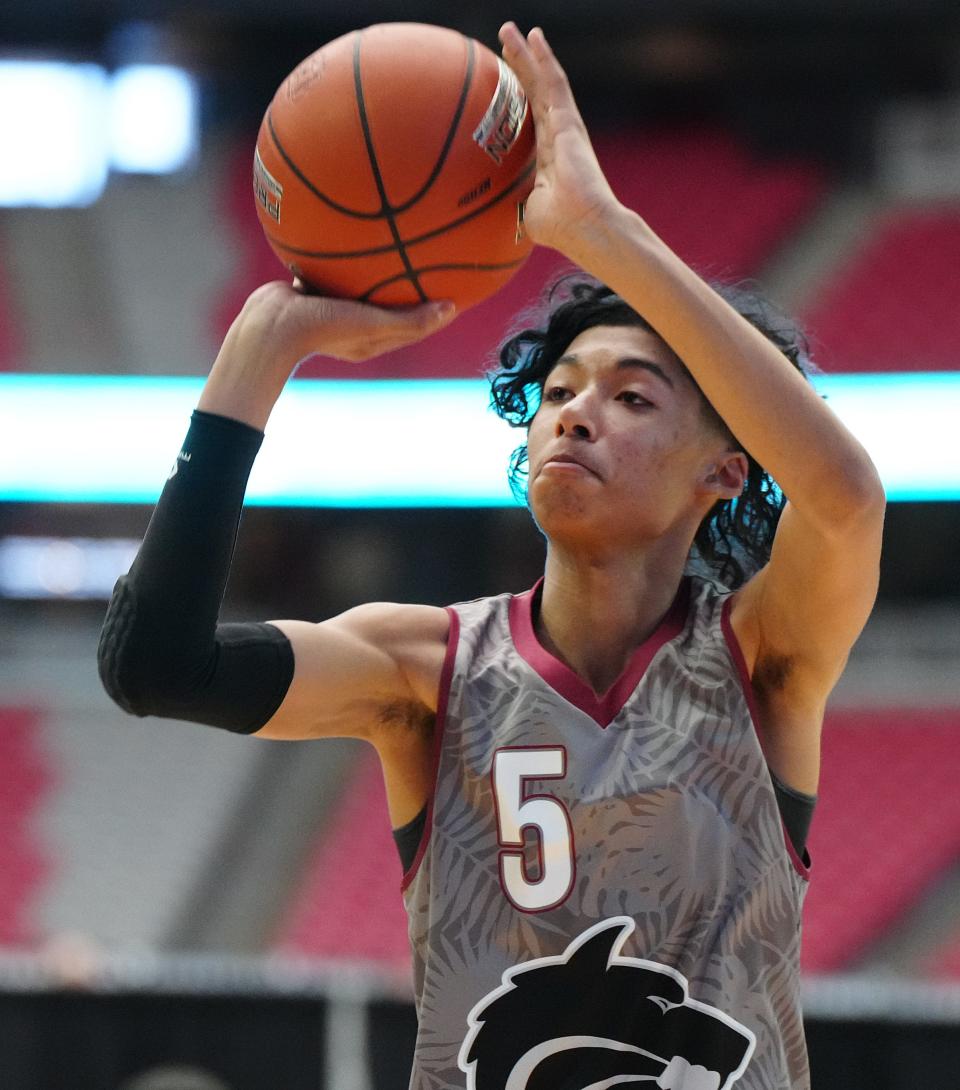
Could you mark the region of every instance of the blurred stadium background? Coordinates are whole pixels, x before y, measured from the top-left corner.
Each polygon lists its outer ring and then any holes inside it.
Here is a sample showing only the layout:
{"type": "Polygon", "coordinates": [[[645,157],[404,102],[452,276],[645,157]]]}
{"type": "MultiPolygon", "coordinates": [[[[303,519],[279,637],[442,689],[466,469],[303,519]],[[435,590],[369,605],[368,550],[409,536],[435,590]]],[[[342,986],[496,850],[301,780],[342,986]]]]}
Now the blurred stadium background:
{"type": "MultiPolygon", "coordinates": [[[[200,380],[232,315],[252,287],[283,272],[263,242],[253,209],[249,170],[258,121],[283,75],[321,43],[360,25],[402,18],[452,25],[493,46],[502,19],[543,23],[568,71],[617,192],[699,271],[722,279],[751,278],[805,323],[830,396],[886,406],[860,424],[892,490],[879,605],[829,706],[804,939],[806,1008],[814,1087],[887,1090],[957,1087],[960,1068],[960,87],[960,10],[953,0],[674,0],[445,5],[435,0],[355,0],[350,5],[158,0],[32,0],[0,11],[0,759],[0,1084],[6,1090],[191,1090],[389,1090],[406,1086],[413,1025],[399,879],[376,768],[362,746],[347,742],[269,744],[180,724],[126,719],[100,690],[93,656],[112,580],[127,566],[187,421],[194,385],[128,386],[131,375],[200,380]],[[60,480],[95,449],[117,466],[137,460],[139,433],[158,430],[161,453],[137,502],[105,502],[88,479],[60,480]],[[165,98],[147,98],[158,70],[174,76],[165,98]],[[11,62],[63,62],[69,70],[13,66],[11,62]],[[23,472],[46,454],[43,480],[23,472]],[[181,399],[154,420],[169,389],[181,399]],[[96,159],[76,167],[70,149],[96,159]]],[[[450,457],[443,438],[399,412],[331,460],[300,432],[282,455],[310,470],[299,498],[246,511],[225,608],[226,618],[323,617],[369,598],[442,603],[530,585],[543,558],[526,512],[484,493],[428,499],[411,476],[393,498],[331,495],[329,488],[367,452],[417,450],[424,475],[450,457]]],[[[539,252],[507,290],[422,346],[360,368],[314,361],[302,379],[479,379],[500,336],[561,266],[539,252]]],[[[317,412],[312,441],[335,425],[317,412]]],[[[285,440],[275,424],[264,450],[285,440]]]]}

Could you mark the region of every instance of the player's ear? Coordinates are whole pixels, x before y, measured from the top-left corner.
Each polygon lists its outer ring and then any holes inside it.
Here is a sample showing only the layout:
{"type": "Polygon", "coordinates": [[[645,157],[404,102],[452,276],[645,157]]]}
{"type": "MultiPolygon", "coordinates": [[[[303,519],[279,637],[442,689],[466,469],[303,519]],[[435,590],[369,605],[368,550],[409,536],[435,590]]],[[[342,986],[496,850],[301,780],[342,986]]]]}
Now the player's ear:
{"type": "Polygon", "coordinates": [[[741,495],[745,486],[749,470],[749,462],[744,452],[736,450],[727,450],[718,455],[707,469],[703,482],[707,490],[713,492],[717,499],[731,499],[741,495]]]}

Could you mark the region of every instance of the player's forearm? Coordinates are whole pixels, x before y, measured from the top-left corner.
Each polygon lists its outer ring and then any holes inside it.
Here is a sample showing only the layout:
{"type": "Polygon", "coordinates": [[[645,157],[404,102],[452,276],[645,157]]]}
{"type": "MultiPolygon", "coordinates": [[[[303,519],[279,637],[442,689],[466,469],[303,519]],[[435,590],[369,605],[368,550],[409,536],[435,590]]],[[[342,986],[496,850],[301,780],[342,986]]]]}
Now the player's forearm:
{"type": "Polygon", "coordinates": [[[598,232],[583,241],[574,260],[613,289],[645,317],[682,360],[709,401],[743,446],[772,474],[793,504],[812,518],[832,527],[864,508],[882,502],[882,487],[867,452],[777,348],[731,307],[668,248],[636,214],[617,205],[598,232]]]}
{"type": "Polygon", "coordinates": [[[217,624],[220,606],[230,567],[247,478],[262,439],[262,433],[235,421],[197,412],[194,417],[130,571],[117,582],[105,619],[98,649],[98,663],[104,687],[115,702],[130,713],[188,720],[248,733],[264,726],[281,702],[294,670],[290,643],[277,628],[264,624],[217,624]]]}
{"type": "Polygon", "coordinates": [[[294,672],[290,641],[273,625],[219,625],[219,610],[229,571],[247,481],[271,410],[298,361],[316,351],[356,361],[419,339],[449,320],[453,312],[431,304],[396,312],[350,301],[310,296],[281,281],[254,290],[231,327],[206,384],[184,444],[167,481],[130,574],[118,580],[105,620],[98,652],[101,680],[114,701],[135,714],[176,717],[247,732],[261,728],[279,707],[294,672]]]}

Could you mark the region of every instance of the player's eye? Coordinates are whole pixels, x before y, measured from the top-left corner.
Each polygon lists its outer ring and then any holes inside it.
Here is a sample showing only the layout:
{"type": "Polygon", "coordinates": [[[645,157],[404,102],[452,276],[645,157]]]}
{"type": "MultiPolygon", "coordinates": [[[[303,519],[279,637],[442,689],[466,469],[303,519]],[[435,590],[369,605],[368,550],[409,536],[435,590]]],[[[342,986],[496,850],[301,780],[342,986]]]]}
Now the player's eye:
{"type": "Polygon", "coordinates": [[[570,390],[564,386],[554,385],[545,388],[543,396],[543,401],[561,401],[566,399],[570,394],[570,390]]]}
{"type": "Polygon", "coordinates": [[[625,390],[618,394],[618,399],[630,405],[645,406],[651,406],[652,402],[636,391],[632,390],[625,390]]]}

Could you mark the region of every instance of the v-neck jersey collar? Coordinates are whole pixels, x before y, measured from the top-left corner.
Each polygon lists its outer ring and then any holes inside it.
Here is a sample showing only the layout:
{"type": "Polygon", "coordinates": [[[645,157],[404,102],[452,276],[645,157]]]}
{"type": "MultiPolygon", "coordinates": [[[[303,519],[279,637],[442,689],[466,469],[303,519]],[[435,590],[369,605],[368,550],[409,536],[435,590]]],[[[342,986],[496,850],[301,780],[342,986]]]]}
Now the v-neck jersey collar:
{"type": "Polygon", "coordinates": [[[542,577],[531,589],[512,598],[509,607],[509,622],[511,634],[516,650],[541,679],[566,700],[581,710],[604,728],[614,719],[638,685],[651,661],[661,647],[682,632],[687,616],[690,593],[690,578],[684,577],[672,604],[654,632],[634,650],[624,670],[606,692],[598,696],[586,682],[568,666],[543,647],[536,634],[533,617],[534,606],[539,602],[543,581],[542,577]]]}

